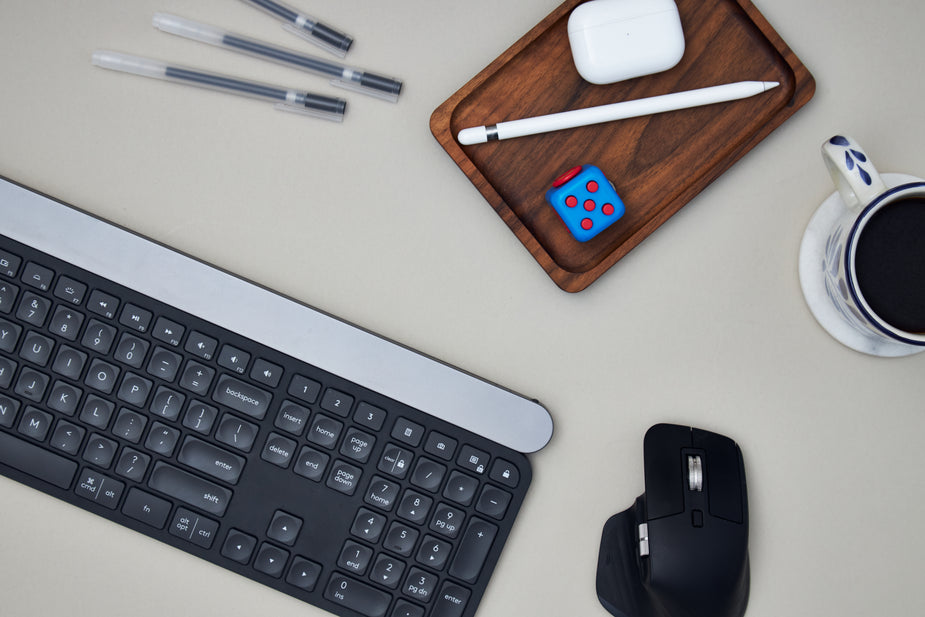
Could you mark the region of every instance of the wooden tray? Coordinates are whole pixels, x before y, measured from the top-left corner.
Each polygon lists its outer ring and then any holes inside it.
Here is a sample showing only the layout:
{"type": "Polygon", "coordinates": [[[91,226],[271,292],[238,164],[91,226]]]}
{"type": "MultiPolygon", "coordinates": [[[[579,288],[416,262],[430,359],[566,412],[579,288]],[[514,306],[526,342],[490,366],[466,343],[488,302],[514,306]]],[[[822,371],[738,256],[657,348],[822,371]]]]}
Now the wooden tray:
{"type": "Polygon", "coordinates": [[[586,83],[573,66],[567,35],[567,20],[572,9],[584,0],[567,0],[433,112],[430,123],[434,136],[549,275],[564,290],[577,293],[588,286],[777,127],[810,100],[816,87],[812,76],[749,0],[676,0],[687,42],[682,62],[667,72],[603,86],[586,83]],[[461,147],[454,137],[462,128],[745,80],[779,81],[779,88],[748,99],[550,133],[461,147]],[[598,165],[611,180],[627,207],[625,216],[592,240],[582,243],[575,241],[544,197],[553,180],[570,167],[585,164],[598,165]]]}

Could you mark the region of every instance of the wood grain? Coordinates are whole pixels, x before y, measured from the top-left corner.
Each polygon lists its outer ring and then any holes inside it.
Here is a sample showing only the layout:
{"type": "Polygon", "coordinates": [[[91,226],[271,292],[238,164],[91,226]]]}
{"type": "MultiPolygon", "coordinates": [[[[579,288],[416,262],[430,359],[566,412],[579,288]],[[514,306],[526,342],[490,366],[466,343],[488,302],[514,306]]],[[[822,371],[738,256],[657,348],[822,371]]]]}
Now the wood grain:
{"type": "Polygon", "coordinates": [[[603,86],[586,83],[573,66],[567,35],[567,20],[572,9],[584,0],[567,0],[435,110],[429,123],[434,136],[557,285],[568,292],[582,291],[814,96],[815,82],[807,69],[749,0],[677,0],[687,44],[681,63],[666,72],[603,86]],[[544,134],[462,147],[454,136],[463,128],[745,80],[779,81],[781,85],[768,93],[737,101],[544,134]],[[623,218],[593,239],[582,244],[573,238],[543,196],[553,180],[566,169],[580,164],[597,164],[612,181],[628,209],[623,218]]]}

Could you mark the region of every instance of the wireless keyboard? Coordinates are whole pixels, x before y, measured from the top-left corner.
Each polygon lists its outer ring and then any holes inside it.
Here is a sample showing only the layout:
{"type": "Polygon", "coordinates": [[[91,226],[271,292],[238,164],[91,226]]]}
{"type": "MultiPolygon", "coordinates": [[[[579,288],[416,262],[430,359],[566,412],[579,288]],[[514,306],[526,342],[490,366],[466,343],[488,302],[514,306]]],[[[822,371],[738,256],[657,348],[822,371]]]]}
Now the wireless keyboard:
{"type": "Polygon", "coordinates": [[[12,182],[0,178],[0,474],[343,617],[458,617],[474,615],[532,479],[527,453],[543,448],[553,433],[550,415],[540,404],[224,272],[12,182]]]}

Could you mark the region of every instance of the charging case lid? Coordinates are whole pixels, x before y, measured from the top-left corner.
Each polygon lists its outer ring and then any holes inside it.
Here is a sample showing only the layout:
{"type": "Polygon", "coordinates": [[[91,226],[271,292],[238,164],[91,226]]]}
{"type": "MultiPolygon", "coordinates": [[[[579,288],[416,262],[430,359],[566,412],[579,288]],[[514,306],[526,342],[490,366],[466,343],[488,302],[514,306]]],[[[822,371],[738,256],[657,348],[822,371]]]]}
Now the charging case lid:
{"type": "Polygon", "coordinates": [[[686,46],[679,14],[674,0],[593,0],[575,7],[568,20],[568,35],[574,63],[579,73],[586,81],[596,84],[606,84],[663,71],[673,67],[681,60],[686,46]]]}

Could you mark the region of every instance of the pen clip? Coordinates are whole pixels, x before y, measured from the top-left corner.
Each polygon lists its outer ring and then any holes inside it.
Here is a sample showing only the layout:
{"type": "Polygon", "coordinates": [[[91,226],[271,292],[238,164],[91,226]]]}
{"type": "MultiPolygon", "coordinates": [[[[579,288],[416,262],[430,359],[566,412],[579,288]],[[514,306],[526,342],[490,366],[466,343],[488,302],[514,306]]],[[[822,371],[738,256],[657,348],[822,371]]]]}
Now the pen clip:
{"type": "Polygon", "coordinates": [[[278,110],[325,120],[338,123],[343,122],[344,113],[327,112],[318,110],[310,109],[303,106],[299,106],[286,103],[276,103],[272,106],[278,110]]]}
{"type": "Polygon", "coordinates": [[[329,83],[333,86],[394,103],[398,101],[399,95],[396,93],[392,93],[362,85],[356,82],[342,79],[332,79],[329,83]]]}
{"type": "Polygon", "coordinates": [[[336,56],[343,59],[346,55],[347,51],[325,42],[313,34],[293,25],[285,22],[282,26],[283,29],[336,56]]]}

